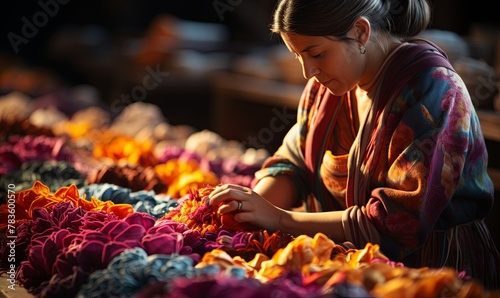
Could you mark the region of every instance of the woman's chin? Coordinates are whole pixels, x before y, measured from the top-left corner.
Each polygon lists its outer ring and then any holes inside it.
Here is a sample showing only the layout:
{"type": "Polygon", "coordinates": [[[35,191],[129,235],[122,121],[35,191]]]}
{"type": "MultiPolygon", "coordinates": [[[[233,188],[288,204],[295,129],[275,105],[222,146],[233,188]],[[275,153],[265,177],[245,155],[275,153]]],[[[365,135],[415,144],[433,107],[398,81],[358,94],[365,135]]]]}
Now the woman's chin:
{"type": "Polygon", "coordinates": [[[337,96],[341,96],[347,93],[347,91],[342,89],[342,90],[336,88],[326,87],[327,89],[332,95],[337,96]]]}

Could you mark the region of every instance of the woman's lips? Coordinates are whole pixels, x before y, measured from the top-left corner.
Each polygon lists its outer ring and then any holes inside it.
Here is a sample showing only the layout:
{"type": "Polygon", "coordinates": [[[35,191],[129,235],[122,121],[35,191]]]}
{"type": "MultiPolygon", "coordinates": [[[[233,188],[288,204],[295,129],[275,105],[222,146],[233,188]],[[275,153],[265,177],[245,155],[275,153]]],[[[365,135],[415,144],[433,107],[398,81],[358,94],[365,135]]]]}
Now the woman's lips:
{"type": "Polygon", "coordinates": [[[332,79],[330,79],[330,80],[322,82],[319,82],[323,85],[326,86],[334,80],[332,79]]]}

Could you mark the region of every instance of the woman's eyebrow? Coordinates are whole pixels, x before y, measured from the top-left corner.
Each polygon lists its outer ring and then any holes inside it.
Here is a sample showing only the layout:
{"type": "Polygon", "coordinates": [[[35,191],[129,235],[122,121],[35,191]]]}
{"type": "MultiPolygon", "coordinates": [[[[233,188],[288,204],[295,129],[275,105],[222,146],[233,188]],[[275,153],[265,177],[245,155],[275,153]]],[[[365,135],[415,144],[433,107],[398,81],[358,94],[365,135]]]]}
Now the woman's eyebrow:
{"type": "Polygon", "coordinates": [[[313,44],[315,45],[311,45],[307,47],[303,50],[300,52],[306,52],[312,48],[315,47],[319,46],[319,44],[313,44]]]}

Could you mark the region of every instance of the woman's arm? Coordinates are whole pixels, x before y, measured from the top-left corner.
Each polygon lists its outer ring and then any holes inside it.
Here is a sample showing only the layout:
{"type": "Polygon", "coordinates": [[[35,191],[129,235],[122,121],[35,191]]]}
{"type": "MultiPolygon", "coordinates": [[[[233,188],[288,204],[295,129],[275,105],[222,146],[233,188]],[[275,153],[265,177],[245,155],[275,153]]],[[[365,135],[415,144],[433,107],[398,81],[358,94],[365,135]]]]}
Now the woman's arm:
{"type": "Polygon", "coordinates": [[[292,179],[286,176],[277,176],[275,177],[266,177],[259,181],[253,190],[260,195],[279,208],[284,209],[280,215],[278,227],[281,231],[296,235],[306,234],[312,237],[318,232],[322,232],[336,242],[345,242],[345,237],[341,222],[342,215],[342,211],[315,213],[310,213],[286,211],[291,209],[296,200],[297,194],[296,188],[293,184],[292,179]]]}
{"type": "Polygon", "coordinates": [[[340,243],[345,242],[346,240],[342,223],[342,217],[343,211],[316,212],[312,213],[307,212],[285,211],[280,220],[280,230],[284,232],[289,233],[296,236],[304,234],[313,237],[317,233],[322,233],[326,235],[335,242],[340,243]]]}
{"type": "Polygon", "coordinates": [[[283,175],[277,176],[268,176],[258,181],[258,183],[254,186],[253,190],[260,195],[276,206],[283,209],[287,210],[291,210],[293,206],[297,199],[298,194],[295,186],[291,178],[287,176],[283,175]]]}

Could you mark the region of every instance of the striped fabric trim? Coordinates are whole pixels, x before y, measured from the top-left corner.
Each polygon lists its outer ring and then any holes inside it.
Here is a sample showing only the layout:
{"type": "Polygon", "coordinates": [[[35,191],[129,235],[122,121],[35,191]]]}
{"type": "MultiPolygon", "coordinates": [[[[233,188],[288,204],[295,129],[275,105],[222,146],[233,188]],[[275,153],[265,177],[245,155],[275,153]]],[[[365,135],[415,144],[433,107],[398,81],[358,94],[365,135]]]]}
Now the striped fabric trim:
{"type": "Polygon", "coordinates": [[[357,206],[351,206],[344,211],[342,215],[342,222],[346,238],[346,240],[351,242],[357,247],[364,247],[368,243],[381,244],[380,236],[377,230],[373,225],[366,215],[366,211],[364,206],[361,207],[357,206]]]}

